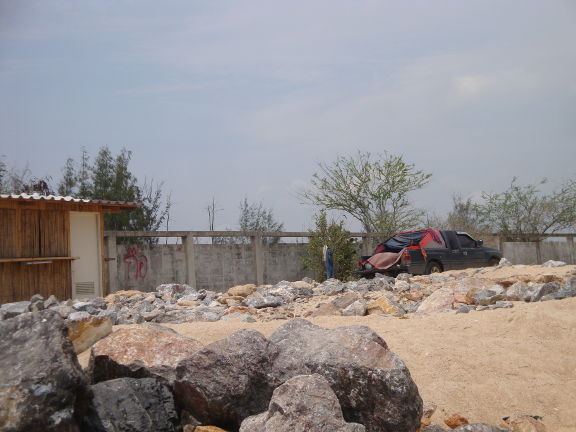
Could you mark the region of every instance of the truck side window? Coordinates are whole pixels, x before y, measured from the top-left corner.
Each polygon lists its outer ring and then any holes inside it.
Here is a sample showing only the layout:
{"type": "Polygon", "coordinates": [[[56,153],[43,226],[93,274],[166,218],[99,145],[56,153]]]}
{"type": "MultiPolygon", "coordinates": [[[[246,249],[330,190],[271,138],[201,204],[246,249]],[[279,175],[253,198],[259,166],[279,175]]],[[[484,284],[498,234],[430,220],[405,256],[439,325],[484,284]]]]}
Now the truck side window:
{"type": "Polygon", "coordinates": [[[475,248],[476,246],[476,241],[474,240],[470,237],[465,235],[459,234],[457,236],[462,248],[475,248]]]}
{"type": "Polygon", "coordinates": [[[456,247],[455,241],[455,237],[453,233],[451,232],[446,232],[446,237],[448,240],[449,245],[451,250],[455,250],[459,248],[456,247]]]}

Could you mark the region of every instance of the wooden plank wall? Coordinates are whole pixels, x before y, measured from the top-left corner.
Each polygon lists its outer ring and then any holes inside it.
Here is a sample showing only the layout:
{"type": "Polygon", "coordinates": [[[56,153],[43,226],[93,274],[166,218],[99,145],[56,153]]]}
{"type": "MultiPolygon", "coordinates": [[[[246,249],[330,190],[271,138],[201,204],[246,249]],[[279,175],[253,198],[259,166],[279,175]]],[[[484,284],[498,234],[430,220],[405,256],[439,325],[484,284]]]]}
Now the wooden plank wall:
{"type": "MultiPolygon", "coordinates": [[[[69,257],[69,209],[56,203],[12,203],[3,204],[4,208],[0,208],[0,258],[65,257],[69,257]]],[[[71,298],[72,294],[71,277],[71,264],[69,260],[58,260],[53,263],[45,264],[25,265],[21,262],[11,263],[0,263],[0,304],[10,302],[29,300],[32,295],[39,294],[46,298],[53,294],[61,301],[71,298]]]]}

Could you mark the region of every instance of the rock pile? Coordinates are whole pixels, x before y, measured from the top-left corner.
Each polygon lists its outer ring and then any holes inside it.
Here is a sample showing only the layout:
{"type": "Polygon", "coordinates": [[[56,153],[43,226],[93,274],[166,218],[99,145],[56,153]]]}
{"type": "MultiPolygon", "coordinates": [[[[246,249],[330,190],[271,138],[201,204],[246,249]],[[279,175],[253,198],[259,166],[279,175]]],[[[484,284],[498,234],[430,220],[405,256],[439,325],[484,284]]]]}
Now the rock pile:
{"type": "Polygon", "coordinates": [[[358,326],[327,330],[302,319],[292,320],[282,326],[268,339],[255,330],[245,329],[206,346],[155,324],[148,324],[119,331],[97,342],[92,349],[87,377],[80,368],[64,320],[57,311],[44,310],[24,313],[0,322],[0,428],[9,431],[164,431],[203,430],[200,425],[209,425],[214,430],[263,432],[297,430],[362,432],[396,430],[414,432],[420,428],[423,406],[418,390],[402,360],[389,350],[384,340],[367,327],[358,326]]]}
{"type": "MultiPolygon", "coordinates": [[[[301,318],[334,315],[352,316],[424,314],[450,312],[463,313],[509,307],[518,301],[531,302],[554,300],[576,296],[576,273],[525,275],[497,279],[489,277],[492,268],[478,269],[475,274],[457,273],[423,276],[400,275],[396,278],[383,276],[344,283],[333,278],[320,284],[310,279],[262,286],[244,285],[230,288],[227,293],[217,293],[179,284],[160,285],[153,294],[126,290],[102,298],[60,302],[53,296],[46,300],[36,294],[30,301],[5,304],[0,307],[0,429],[9,431],[169,431],[198,432],[221,431],[264,432],[296,430],[320,431],[439,431],[440,425],[430,425],[434,404],[424,404],[405,364],[387,347],[386,342],[366,326],[341,327],[330,331],[301,318]],[[160,324],[221,320],[256,321],[289,320],[268,338],[248,328],[205,346],[160,324]],[[89,367],[83,372],[76,355],[92,346],[89,367]],[[140,324],[111,333],[114,324],[140,324]]],[[[477,432],[507,430],[545,430],[537,418],[513,416],[499,427],[483,424],[469,424],[456,414],[444,422],[456,431],[477,432]]]]}
{"type": "Polygon", "coordinates": [[[182,284],[167,284],[158,286],[156,292],[120,291],[103,298],[59,302],[53,296],[44,302],[38,294],[29,301],[5,304],[0,307],[0,320],[10,318],[26,312],[48,309],[57,310],[68,323],[76,352],[80,353],[111,332],[111,325],[124,324],[138,324],[146,322],[175,324],[199,321],[237,320],[248,322],[314,317],[331,315],[356,316],[376,314],[387,315],[424,314],[455,311],[461,313],[511,307],[515,301],[532,302],[554,300],[576,296],[576,271],[565,275],[545,274],[539,276],[519,275],[507,278],[490,278],[490,272],[499,267],[478,269],[472,277],[463,272],[423,276],[400,275],[396,278],[380,275],[371,280],[362,279],[345,283],[335,279],[330,279],[320,284],[308,278],[294,282],[282,281],[274,285],[256,286],[252,284],[232,287],[225,293],[201,290],[182,284]]]}

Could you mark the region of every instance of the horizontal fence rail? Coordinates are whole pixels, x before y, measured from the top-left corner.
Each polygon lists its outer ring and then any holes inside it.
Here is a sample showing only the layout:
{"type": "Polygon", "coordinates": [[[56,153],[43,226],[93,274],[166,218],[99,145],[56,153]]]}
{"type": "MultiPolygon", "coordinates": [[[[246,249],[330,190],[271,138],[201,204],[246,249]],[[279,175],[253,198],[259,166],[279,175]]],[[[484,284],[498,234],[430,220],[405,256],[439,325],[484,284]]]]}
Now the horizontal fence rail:
{"type": "MultiPolygon", "coordinates": [[[[264,285],[264,266],[261,237],[286,238],[312,238],[315,234],[308,232],[262,232],[240,231],[104,231],[104,237],[107,250],[105,260],[108,265],[109,292],[115,292],[117,287],[118,265],[115,261],[118,257],[117,238],[181,238],[185,256],[185,280],[188,285],[196,286],[195,238],[236,237],[250,238],[250,245],[252,249],[253,257],[250,261],[254,267],[255,283],[259,285],[264,285]]],[[[476,236],[480,239],[484,237],[493,239],[497,248],[502,250],[505,256],[516,256],[537,263],[542,263],[543,254],[541,236],[537,234],[511,233],[502,234],[498,233],[482,233],[476,236]],[[519,242],[517,247],[503,240],[508,238],[520,238],[530,240],[539,240],[534,242],[519,242]],[[528,245],[530,250],[527,252],[528,245]]],[[[374,239],[381,238],[382,233],[373,233],[351,232],[349,237],[361,239],[360,250],[360,255],[371,255],[374,239]]],[[[575,263],[574,239],[576,233],[556,233],[545,237],[549,238],[566,238],[568,243],[566,262],[575,263]]]]}

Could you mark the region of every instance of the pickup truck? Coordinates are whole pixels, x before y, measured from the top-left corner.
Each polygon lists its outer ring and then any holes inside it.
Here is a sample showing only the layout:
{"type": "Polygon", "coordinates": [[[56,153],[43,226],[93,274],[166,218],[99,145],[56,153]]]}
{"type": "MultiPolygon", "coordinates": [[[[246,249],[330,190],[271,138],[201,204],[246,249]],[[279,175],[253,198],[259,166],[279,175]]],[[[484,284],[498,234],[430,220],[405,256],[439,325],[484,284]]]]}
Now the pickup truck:
{"type": "Polygon", "coordinates": [[[497,265],[503,256],[501,251],[497,249],[483,246],[483,240],[476,240],[465,231],[453,230],[438,230],[427,229],[396,234],[378,246],[375,250],[373,255],[360,257],[359,262],[360,269],[354,273],[364,277],[370,277],[377,273],[396,275],[400,273],[409,273],[415,275],[431,274],[445,271],[484,267],[497,265]]]}

